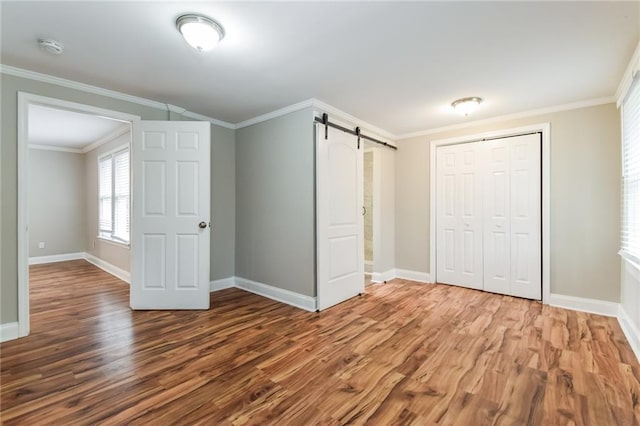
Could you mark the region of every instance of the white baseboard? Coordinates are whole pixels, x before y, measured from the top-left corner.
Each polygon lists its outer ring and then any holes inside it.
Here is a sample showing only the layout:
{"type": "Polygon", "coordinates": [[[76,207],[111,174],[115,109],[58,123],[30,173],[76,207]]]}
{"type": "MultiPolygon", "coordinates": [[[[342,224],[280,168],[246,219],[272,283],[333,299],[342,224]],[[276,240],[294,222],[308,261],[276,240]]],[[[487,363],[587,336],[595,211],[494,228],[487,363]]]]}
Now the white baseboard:
{"type": "Polygon", "coordinates": [[[235,287],[265,297],[309,311],[314,312],[316,311],[316,298],[304,295],[294,292],[239,277],[235,277],[235,287]]]}
{"type": "Polygon", "coordinates": [[[622,305],[620,304],[618,314],[618,321],[622,330],[624,333],[637,359],[640,361],[640,330],[629,316],[622,305]]]}
{"type": "Polygon", "coordinates": [[[84,253],[84,258],[89,262],[108,273],[120,279],[130,285],[130,272],[126,271],[107,262],[95,256],[88,253],[84,253]]]}
{"type": "Polygon", "coordinates": [[[16,339],[19,337],[19,326],[17,322],[11,322],[13,323],[0,324],[0,342],[3,342],[16,339]]]}
{"type": "Polygon", "coordinates": [[[210,292],[213,292],[221,290],[235,287],[235,277],[230,277],[222,279],[216,280],[210,282],[210,292]]]}
{"type": "Polygon", "coordinates": [[[386,282],[391,280],[396,277],[394,268],[392,269],[387,271],[379,273],[380,272],[372,272],[371,275],[371,281],[377,283],[386,282]]]}
{"type": "Polygon", "coordinates": [[[395,269],[395,278],[399,278],[414,281],[426,283],[431,283],[430,277],[429,273],[415,271],[400,269],[395,269]]]}
{"type": "Polygon", "coordinates": [[[617,317],[619,312],[619,303],[594,299],[583,298],[572,296],[550,293],[548,303],[551,306],[590,313],[613,317],[617,317]]]}
{"type": "Polygon", "coordinates": [[[29,257],[28,261],[29,265],[33,265],[51,263],[73,260],[85,259],[85,252],[78,252],[76,253],[68,253],[56,255],[41,256],[33,257],[29,257]]]}

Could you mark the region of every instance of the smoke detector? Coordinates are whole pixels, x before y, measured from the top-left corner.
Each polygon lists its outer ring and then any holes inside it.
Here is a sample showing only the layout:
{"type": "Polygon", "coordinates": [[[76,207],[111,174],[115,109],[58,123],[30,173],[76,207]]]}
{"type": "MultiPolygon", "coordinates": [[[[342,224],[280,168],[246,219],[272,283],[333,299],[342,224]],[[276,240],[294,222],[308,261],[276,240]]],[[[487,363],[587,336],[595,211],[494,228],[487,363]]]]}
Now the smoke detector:
{"type": "Polygon", "coordinates": [[[38,39],[38,44],[40,48],[52,54],[59,55],[63,53],[64,46],[59,42],[55,40],[51,39],[38,39]]]}

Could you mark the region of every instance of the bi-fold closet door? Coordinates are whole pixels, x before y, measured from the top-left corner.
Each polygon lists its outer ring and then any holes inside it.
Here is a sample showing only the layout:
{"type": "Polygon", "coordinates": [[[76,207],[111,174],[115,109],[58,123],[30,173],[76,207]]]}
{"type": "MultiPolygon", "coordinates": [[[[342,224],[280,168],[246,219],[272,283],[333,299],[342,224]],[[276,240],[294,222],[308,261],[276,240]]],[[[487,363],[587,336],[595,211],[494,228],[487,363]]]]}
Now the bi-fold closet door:
{"type": "Polygon", "coordinates": [[[541,211],[540,134],[527,135],[454,145],[443,146],[436,148],[436,278],[438,282],[533,299],[541,299],[541,211]]]}

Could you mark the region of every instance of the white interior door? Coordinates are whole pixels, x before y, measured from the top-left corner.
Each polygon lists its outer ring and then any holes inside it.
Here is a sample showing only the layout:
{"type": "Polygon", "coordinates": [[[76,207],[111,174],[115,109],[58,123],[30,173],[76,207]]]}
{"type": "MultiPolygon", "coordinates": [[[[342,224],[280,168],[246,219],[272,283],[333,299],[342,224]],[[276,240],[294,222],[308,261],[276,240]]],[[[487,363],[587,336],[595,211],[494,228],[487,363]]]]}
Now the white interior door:
{"type": "Polygon", "coordinates": [[[316,126],[316,143],[317,155],[316,159],[317,223],[317,304],[320,311],[364,292],[364,276],[363,195],[363,143],[358,149],[356,137],[331,128],[328,129],[328,140],[324,138],[324,126],[316,126]]]}
{"type": "Polygon", "coordinates": [[[437,282],[452,284],[481,290],[483,285],[482,230],[482,183],[480,167],[482,154],[481,148],[478,143],[463,144],[438,147],[436,151],[437,155],[437,218],[436,253],[437,282]]]}
{"type": "Polygon", "coordinates": [[[436,278],[438,282],[459,285],[504,294],[541,300],[541,169],[540,134],[525,135],[437,148],[436,171],[436,250],[436,278]]]}
{"type": "Polygon", "coordinates": [[[210,177],[210,123],[204,122],[135,121],[132,127],[132,179],[131,276],[130,305],[132,309],[209,309],[210,177]]]}
{"type": "Polygon", "coordinates": [[[541,141],[540,134],[531,134],[509,138],[502,140],[509,146],[510,164],[510,242],[511,246],[510,275],[510,295],[540,300],[542,279],[541,272],[542,261],[541,240],[541,141]]]}

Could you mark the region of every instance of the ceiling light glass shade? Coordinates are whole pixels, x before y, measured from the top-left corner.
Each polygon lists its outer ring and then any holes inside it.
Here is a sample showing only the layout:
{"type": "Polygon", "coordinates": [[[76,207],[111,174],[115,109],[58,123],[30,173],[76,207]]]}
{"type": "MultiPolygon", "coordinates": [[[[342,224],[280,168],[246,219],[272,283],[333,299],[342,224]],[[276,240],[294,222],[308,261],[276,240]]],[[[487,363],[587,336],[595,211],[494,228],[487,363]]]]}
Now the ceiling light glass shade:
{"type": "Polygon", "coordinates": [[[482,102],[482,99],[478,97],[470,97],[466,98],[462,98],[455,101],[451,104],[455,111],[464,116],[467,116],[475,111],[479,106],[482,102]]]}
{"type": "Polygon", "coordinates": [[[220,24],[213,20],[204,16],[190,14],[192,15],[184,15],[179,17],[176,22],[176,26],[189,45],[201,52],[213,49],[223,39],[225,34],[224,30],[220,24]]]}

